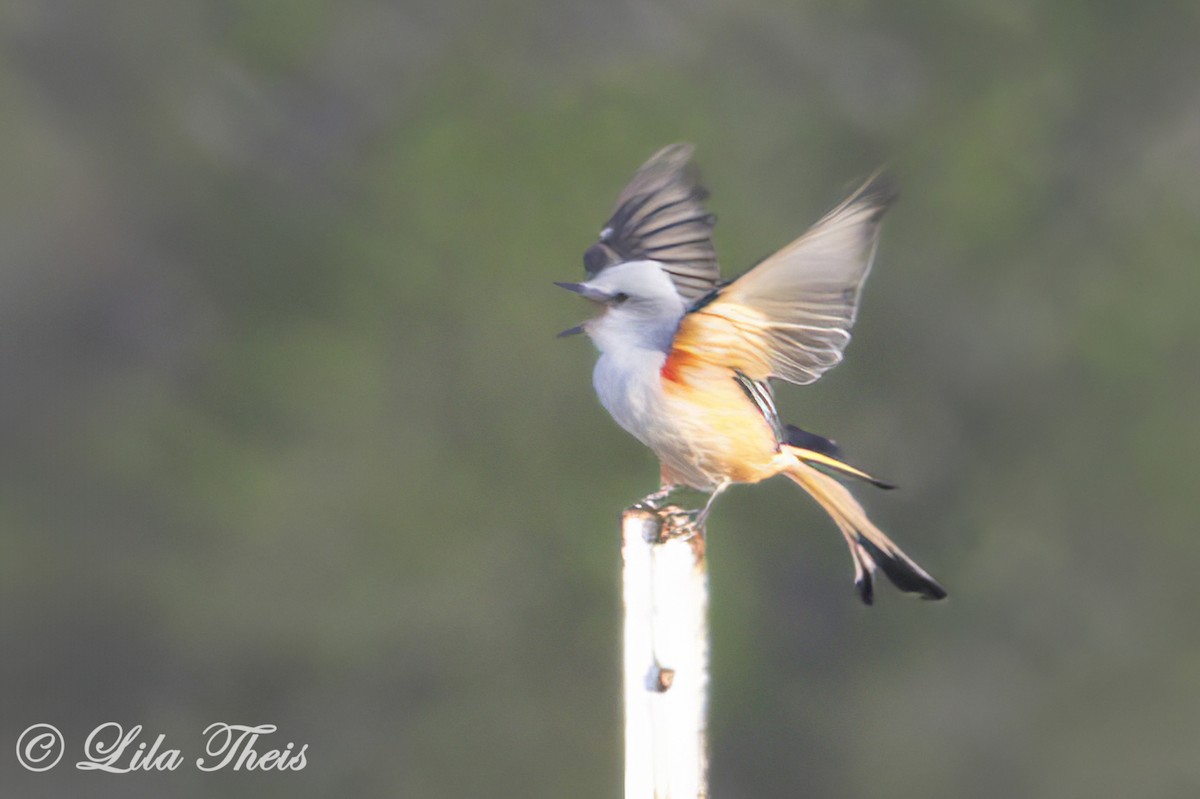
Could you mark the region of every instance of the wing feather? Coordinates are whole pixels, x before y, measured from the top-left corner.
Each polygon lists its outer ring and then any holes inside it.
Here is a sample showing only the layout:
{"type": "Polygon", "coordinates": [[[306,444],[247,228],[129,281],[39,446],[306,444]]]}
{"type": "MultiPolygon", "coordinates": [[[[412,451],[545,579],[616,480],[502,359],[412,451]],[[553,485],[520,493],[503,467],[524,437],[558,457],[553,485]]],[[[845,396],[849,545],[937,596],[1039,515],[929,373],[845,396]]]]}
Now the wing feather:
{"type": "Polygon", "coordinates": [[[661,150],[645,163],[618,197],[615,210],[604,227],[599,240],[584,255],[585,267],[590,277],[614,264],[634,260],[653,260],[661,263],[685,301],[692,302],[714,289],[720,281],[720,271],[711,236],[715,218],[703,205],[708,193],[699,183],[698,173],[691,161],[693,148],[686,144],[675,144],[661,150]]]}
{"type": "Polygon", "coordinates": [[[697,350],[697,355],[721,362],[759,381],[773,376],[797,384],[809,384],[841,361],[856,316],[862,287],[871,267],[879,237],[881,217],[897,196],[892,181],[878,174],[812,227],[808,232],[723,288],[711,301],[699,303],[682,319],[674,346],[697,350]]]}

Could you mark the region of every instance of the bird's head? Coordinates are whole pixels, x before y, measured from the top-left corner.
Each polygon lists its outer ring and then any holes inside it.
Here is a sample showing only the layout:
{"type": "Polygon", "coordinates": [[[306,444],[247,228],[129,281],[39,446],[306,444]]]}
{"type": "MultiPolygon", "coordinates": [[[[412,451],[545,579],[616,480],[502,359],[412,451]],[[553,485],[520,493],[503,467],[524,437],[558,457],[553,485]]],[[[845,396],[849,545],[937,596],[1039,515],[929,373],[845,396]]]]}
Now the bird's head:
{"type": "Polygon", "coordinates": [[[582,283],[556,283],[560,287],[573,291],[596,305],[601,312],[577,327],[562,332],[560,336],[583,332],[587,334],[602,353],[623,347],[668,350],[680,319],[685,312],[685,303],[666,272],[655,261],[632,261],[605,268],[582,283]]]}

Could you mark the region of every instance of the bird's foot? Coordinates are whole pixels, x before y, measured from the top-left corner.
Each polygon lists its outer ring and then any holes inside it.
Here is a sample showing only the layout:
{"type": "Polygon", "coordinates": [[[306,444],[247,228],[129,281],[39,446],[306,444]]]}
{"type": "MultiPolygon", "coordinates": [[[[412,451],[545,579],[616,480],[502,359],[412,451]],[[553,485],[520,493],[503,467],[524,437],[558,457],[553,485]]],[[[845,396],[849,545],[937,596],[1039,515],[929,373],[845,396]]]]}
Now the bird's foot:
{"type": "Polygon", "coordinates": [[[669,506],[658,512],[663,521],[663,529],[662,536],[663,540],[671,540],[675,539],[688,540],[702,534],[705,514],[699,510],[686,510],[673,506],[669,506]]]}
{"type": "Polygon", "coordinates": [[[675,490],[675,486],[664,486],[658,490],[644,497],[636,502],[633,507],[638,507],[650,510],[658,514],[663,508],[662,504],[675,490]]]}

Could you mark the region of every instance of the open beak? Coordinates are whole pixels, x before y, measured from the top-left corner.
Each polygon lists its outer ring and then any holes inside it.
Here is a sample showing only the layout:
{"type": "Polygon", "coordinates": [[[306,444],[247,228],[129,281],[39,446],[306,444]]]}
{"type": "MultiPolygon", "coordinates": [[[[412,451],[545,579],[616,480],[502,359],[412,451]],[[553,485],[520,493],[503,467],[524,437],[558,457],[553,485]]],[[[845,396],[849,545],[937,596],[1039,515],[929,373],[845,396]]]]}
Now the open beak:
{"type": "Polygon", "coordinates": [[[611,296],[606,292],[598,289],[585,283],[555,282],[555,285],[577,294],[593,302],[604,303],[611,300],[611,296]]]}
{"type": "Polygon", "coordinates": [[[583,333],[584,331],[583,325],[581,324],[562,331],[555,336],[558,338],[562,338],[583,333]]]}
{"type": "MultiPolygon", "coordinates": [[[[607,293],[600,291],[585,283],[561,282],[554,282],[557,286],[577,294],[593,302],[604,303],[610,299],[607,293]]],[[[581,324],[558,333],[557,337],[562,338],[583,333],[585,327],[581,324]]]]}

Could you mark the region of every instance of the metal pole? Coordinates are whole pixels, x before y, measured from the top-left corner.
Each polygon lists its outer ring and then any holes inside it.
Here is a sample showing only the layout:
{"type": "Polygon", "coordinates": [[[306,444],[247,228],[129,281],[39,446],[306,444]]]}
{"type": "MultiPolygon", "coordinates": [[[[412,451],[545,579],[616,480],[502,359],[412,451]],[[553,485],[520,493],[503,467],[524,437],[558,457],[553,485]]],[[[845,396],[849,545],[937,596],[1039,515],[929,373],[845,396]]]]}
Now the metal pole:
{"type": "Polygon", "coordinates": [[[708,673],[707,575],[703,528],[682,536],[676,533],[669,522],[672,507],[658,513],[640,507],[627,509],[622,515],[624,623],[625,799],[701,799],[707,796],[707,762],[706,732],[708,673]]]}

